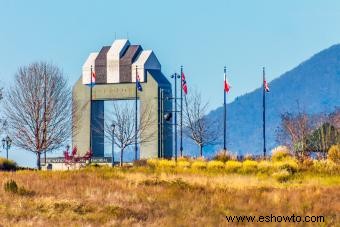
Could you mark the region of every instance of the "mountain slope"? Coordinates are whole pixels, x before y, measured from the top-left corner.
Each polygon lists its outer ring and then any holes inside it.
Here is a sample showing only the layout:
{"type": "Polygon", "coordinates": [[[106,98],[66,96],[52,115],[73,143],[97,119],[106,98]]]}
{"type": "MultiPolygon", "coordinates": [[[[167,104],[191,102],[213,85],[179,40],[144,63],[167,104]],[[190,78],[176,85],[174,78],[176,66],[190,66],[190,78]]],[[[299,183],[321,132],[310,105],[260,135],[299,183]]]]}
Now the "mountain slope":
{"type": "MultiPolygon", "coordinates": [[[[267,113],[266,117],[267,125],[267,150],[269,151],[276,145],[275,138],[275,131],[280,123],[280,114],[286,112],[296,112],[298,108],[307,112],[307,113],[332,112],[336,106],[340,106],[340,45],[335,45],[315,55],[292,70],[285,73],[278,78],[270,82],[270,93],[267,93],[267,113]]],[[[258,87],[255,91],[239,97],[227,106],[228,142],[228,149],[234,152],[241,154],[249,153],[256,154],[260,154],[262,150],[262,89],[258,87]]],[[[209,118],[215,118],[222,119],[223,112],[223,108],[221,107],[207,114],[209,118]]],[[[220,145],[213,148],[207,149],[206,156],[215,151],[222,146],[220,145]]]]}

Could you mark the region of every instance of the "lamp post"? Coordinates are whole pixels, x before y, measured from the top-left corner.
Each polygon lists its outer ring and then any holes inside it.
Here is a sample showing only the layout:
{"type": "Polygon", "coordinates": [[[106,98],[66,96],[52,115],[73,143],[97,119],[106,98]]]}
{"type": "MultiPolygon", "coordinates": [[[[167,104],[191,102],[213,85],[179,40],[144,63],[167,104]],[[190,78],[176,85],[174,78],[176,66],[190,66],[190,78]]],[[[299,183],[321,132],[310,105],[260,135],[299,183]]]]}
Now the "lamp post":
{"type": "Polygon", "coordinates": [[[174,99],[175,103],[175,111],[174,109],[175,114],[174,118],[175,124],[174,122],[175,129],[175,133],[174,131],[175,135],[175,160],[177,163],[177,79],[181,78],[180,77],[180,75],[176,73],[175,73],[170,77],[174,79],[174,88],[175,92],[174,90],[175,95],[174,99]]]}
{"type": "Polygon", "coordinates": [[[114,134],[115,126],[112,122],[111,126],[112,140],[112,167],[114,167],[114,134]]]}
{"type": "Polygon", "coordinates": [[[10,149],[12,142],[12,141],[9,136],[6,136],[6,138],[3,138],[2,141],[3,148],[6,149],[6,157],[8,160],[8,150],[10,149]]]}

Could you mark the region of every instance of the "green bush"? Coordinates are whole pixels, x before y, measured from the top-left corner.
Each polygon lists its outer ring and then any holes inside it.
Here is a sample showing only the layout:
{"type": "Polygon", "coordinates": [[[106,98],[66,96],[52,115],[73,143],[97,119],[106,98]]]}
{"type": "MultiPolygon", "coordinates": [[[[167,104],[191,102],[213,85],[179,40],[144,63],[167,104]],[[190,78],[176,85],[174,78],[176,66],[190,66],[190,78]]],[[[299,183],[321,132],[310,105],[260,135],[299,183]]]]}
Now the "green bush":
{"type": "Polygon", "coordinates": [[[298,170],[298,166],[297,162],[296,162],[292,160],[288,160],[284,161],[279,161],[274,163],[274,168],[275,166],[277,170],[286,170],[291,173],[296,173],[298,170]]]}
{"type": "Polygon", "coordinates": [[[207,168],[210,169],[217,170],[224,169],[224,163],[222,161],[212,160],[213,161],[209,161],[207,165],[207,168]]]}
{"type": "Polygon", "coordinates": [[[275,148],[272,151],[272,155],[271,157],[272,161],[276,162],[277,161],[282,161],[286,159],[291,157],[290,152],[288,148],[289,147],[283,146],[279,146],[275,148]]]}
{"type": "Polygon", "coordinates": [[[258,165],[258,172],[263,173],[270,173],[273,167],[273,166],[272,162],[265,160],[263,160],[259,162],[258,165]]]}
{"type": "Polygon", "coordinates": [[[284,169],[282,170],[281,170],[272,174],[272,177],[276,178],[275,179],[281,183],[284,182],[288,181],[291,177],[292,176],[290,172],[284,169]]]}
{"type": "Polygon", "coordinates": [[[247,160],[242,163],[242,167],[241,171],[244,173],[255,173],[257,169],[258,163],[255,161],[251,160],[247,160]]]}
{"type": "Polygon", "coordinates": [[[4,158],[0,158],[0,171],[13,171],[17,169],[17,164],[15,162],[4,158]]]}
{"type": "Polygon", "coordinates": [[[310,158],[306,158],[302,160],[303,161],[298,163],[300,171],[301,170],[308,170],[312,169],[313,165],[313,160],[310,158]]]}
{"type": "Polygon", "coordinates": [[[176,166],[176,162],[174,160],[160,159],[158,162],[158,167],[161,168],[174,168],[176,166]]]}
{"type": "Polygon", "coordinates": [[[340,164],[340,146],[339,144],[337,145],[332,145],[329,150],[328,153],[328,154],[327,158],[337,164],[340,164]]]}
{"type": "Polygon", "coordinates": [[[189,161],[190,159],[190,157],[184,156],[180,157],[178,157],[177,161],[189,161]]]}
{"type": "Polygon", "coordinates": [[[9,180],[5,182],[4,185],[4,191],[7,192],[12,193],[16,193],[18,192],[18,188],[17,183],[13,180],[9,180]]]}
{"type": "Polygon", "coordinates": [[[18,187],[17,183],[13,180],[9,180],[4,183],[4,191],[9,193],[16,194],[23,196],[31,196],[35,194],[35,192],[33,191],[28,190],[23,187],[18,187]]]}
{"type": "Polygon", "coordinates": [[[157,159],[148,159],[147,161],[147,165],[150,167],[154,168],[157,167],[158,163],[159,160],[157,159]]]}
{"type": "Polygon", "coordinates": [[[239,171],[238,170],[242,168],[242,163],[238,161],[236,161],[230,160],[232,161],[227,161],[225,164],[225,168],[227,172],[231,173],[235,173],[239,171]]]}
{"type": "Polygon", "coordinates": [[[313,164],[313,168],[315,172],[322,173],[335,174],[339,174],[340,170],[340,166],[333,162],[334,161],[328,160],[314,160],[313,164]]]}
{"type": "Polygon", "coordinates": [[[192,169],[198,169],[203,170],[201,169],[206,169],[207,165],[207,163],[205,161],[197,160],[198,161],[194,161],[191,166],[192,169]]]}
{"type": "Polygon", "coordinates": [[[177,166],[180,168],[189,168],[190,166],[190,162],[183,160],[177,162],[177,166]]]}

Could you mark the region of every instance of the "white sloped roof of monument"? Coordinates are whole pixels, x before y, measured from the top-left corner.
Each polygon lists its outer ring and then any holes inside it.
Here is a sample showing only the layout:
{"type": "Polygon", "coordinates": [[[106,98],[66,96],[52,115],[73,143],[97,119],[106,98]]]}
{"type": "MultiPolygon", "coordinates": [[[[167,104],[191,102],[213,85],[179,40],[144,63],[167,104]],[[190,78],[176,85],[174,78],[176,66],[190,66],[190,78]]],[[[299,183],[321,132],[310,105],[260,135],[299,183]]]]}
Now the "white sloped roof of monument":
{"type": "Polygon", "coordinates": [[[161,69],[161,66],[157,58],[152,50],[143,50],[140,54],[136,60],[132,65],[133,69],[134,68],[137,66],[140,68],[149,69],[161,69]]]}
{"type": "Polygon", "coordinates": [[[99,52],[92,52],[94,53],[90,53],[87,59],[83,65],[83,71],[84,69],[84,68],[91,67],[91,64],[94,68],[94,64],[96,57],[97,59],[98,53],[99,52]]]}
{"type": "Polygon", "coordinates": [[[161,66],[157,58],[152,50],[145,50],[141,52],[135,62],[133,63],[131,67],[132,67],[131,74],[132,82],[135,82],[136,80],[136,76],[135,74],[136,68],[137,65],[138,69],[143,69],[137,74],[139,74],[140,80],[141,82],[145,82],[146,78],[145,71],[144,69],[155,70],[161,70],[161,66]]]}
{"type": "Polygon", "coordinates": [[[98,52],[94,53],[90,53],[90,54],[87,59],[83,65],[82,70],[82,80],[83,84],[89,84],[91,80],[90,72],[91,66],[92,64],[93,70],[94,72],[95,70],[95,59],[97,58],[98,54],[98,52]]]}
{"type": "Polygon", "coordinates": [[[125,39],[118,39],[113,42],[110,49],[107,54],[107,56],[109,56],[115,59],[119,60],[125,50],[130,44],[129,40],[125,39]]]}

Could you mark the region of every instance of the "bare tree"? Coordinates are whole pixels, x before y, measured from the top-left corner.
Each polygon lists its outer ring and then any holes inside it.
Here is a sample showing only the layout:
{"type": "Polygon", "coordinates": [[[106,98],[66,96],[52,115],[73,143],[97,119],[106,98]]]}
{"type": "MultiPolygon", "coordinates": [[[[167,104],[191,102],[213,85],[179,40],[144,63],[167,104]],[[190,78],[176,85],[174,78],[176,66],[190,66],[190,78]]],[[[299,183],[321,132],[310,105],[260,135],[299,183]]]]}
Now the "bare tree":
{"type": "MultiPolygon", "coordinates": [[[[135,129],[135,110],[133,106],[128,103],[125,103],[121,105],[114,103],[113,106],[113,111],[109,119],[105,119],[104,124],[104,134],[107,139],[112,143],[112,125],[116,126],[115,127],[114,132],[114,142],[116,146],[120,149],[120,167],[123,163],[123,155],[126,148],[135,143],[135,140],[137,137],[138,145],[152,141],[155,137],[156,131],[153,130],[155,122],[155,120],[151,113],[151,106],[145,103],[142,111],[140,112],[139,123],[137,121],[137,132],[135,129]]],[[[98,130],[103,130],[99,128],[98,130]]]]}
{"type": "Polygon", "coordinates": [[[290,147],[294,150],[295,156],[303,158],[306,155],[307,141],[308,136],[312,129],[311,124],[310,117],[304,112],[300,112],[295,115],[291,113],[285,113],[281,115],[281,126],[277,133],[277,138],[278,142],[282,143],[290,147]]]}
{"type": "Polygon", "coordinates": [[[201,93],[193,91],[189,96],[185,96],[185,104],[183,120],[184,125],[187,130],[184,130],[185,134],[199,146],[200,150],[200,156],[203,157],[203,147],[215,144],[219,137],[216,131],[217,126],[217,122],[213,120],[209,120],[206,115],[208,107],[208,102],[203,102],[202,99],[201,93]]]}
{"type": "Polygon", "coordinates": [[[63,76],[62,71],[55,65],[43,62],[36,62],[24,67],[20,67],[15,77],[15,84],[9,90],[5,102],[5,112],[10,128],[10,133],[13,139],[14,145],[37,154],[37,167],[40,171],[41,167],[40,158],[42,153],[52,151],[63,146],[70,137],[72,126],[71,120],[75,110],[72,106],[71,90],[63,76]]]}

